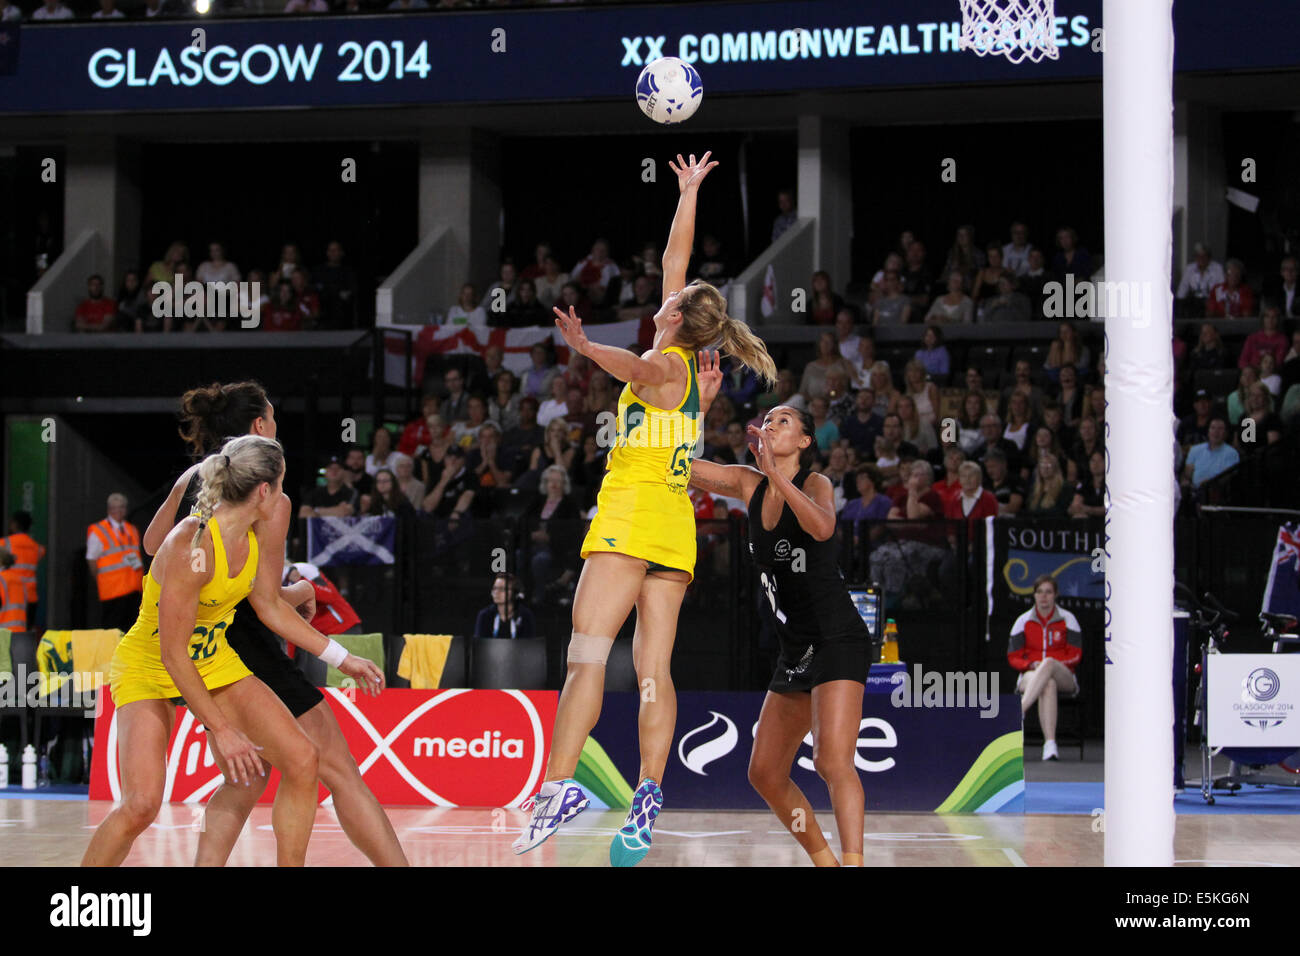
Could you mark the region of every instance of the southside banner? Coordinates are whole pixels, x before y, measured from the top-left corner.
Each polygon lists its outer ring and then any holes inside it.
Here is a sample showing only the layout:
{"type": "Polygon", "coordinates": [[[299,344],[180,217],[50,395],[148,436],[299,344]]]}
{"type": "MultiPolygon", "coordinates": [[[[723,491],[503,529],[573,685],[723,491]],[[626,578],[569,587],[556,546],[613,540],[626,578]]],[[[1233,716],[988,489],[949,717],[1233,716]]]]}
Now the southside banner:
{"type": "MultiPolygon", "coordinates": [[[[331,688],[323,690],[368,786],[383,805],[515,807],[534,792],[542,781],[558,699],[555,691],[386,689],[378,698],[331,688]]],[[[204,803],[223,781],[201,725],[187,709],[180,706],[169,746],[164,802],[204,803]]],[[[97,720],[89,797],[93,800],[119,800],[121,793],[117,761],[117,725],[114,707],[105,694],[105,707],[97,720]]],[[[272,802],[279,776],[275,771],[260,802],[272,802]]],[[[319,799],[326,801],[329,794],[322,786],[319,799]]]]}
{"type": "Polygon", "coordinates": [[[1033,582],[1039,574],[1050,573],[1057,578],[1059,605],[1075,614],[1085,629],[1102,630],[1105,599],[1104,570],[1104,530],[1102,520],[989,518],[993,530],[986,535],[986,572],[989,606],[987,640],[1005,640],[1012,621],[1031,606],[1033,582]]]}
{"type": "MultiPolygon", "coordinates": [[[[867,811],[965,813],[1024,812],[1023,739],[1019,700],[1013,693],[996,696],[996,712],[983,718],[979,706],[936,706],[926,680],[908,685],[907,706],[898,706],[903,694],[866,693],[855,761],[864,787],[867,811]]],[[[748,781],[748,765],[764,692],[679,692],[676,730],[663,785],[672,809],[725,810],[766,809],[766,805],[748,781]]],[[[637,715],[640,699],[636,693],[607,693],[599,720],[584,751],[577,779],[604,805],[628,807],[639,766],[637,715]],[[589,758],[598,749],[599,760],[589,758]]],[[[799,749],[791,775],[817,811],[830,810],[828,789],[813,767],[811,734],[799,749]]]]}
{"type": "MultiPolygon", "coordinates": [[[[1057,0],[1055,28],[1059,60],[1018,64],[959,50],[960,8],[957,0],[800,0],[796,2],[636,5],[603,8],[453,12],[380,17],[193,18],[147,23],[133,21],[6,25],[0,28],[0,112],[250,109],[620,99],[631,105],[635,79],[646,62],[674,55],[698,66],[705,81],[704,120],[715,94],[785,93],[794,90],[1068,80],[1101,76],[1101,0],[1057,0]]],[[[1175,6],[1176,70],[1278,69],[1300,64],[1292,0],[1256,0],[1247,14],[1226,15],[1223,0],[1180,0],[1175,6]]]]}

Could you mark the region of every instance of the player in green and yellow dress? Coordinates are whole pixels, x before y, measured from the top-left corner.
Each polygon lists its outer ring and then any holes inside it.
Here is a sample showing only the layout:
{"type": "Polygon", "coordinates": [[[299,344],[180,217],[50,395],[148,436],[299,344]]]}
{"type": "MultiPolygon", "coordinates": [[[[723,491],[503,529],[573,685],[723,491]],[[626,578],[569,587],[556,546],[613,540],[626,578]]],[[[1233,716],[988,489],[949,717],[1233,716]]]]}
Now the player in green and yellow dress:
{"type": "MultiPolygon", "coordinates": [[[[775,365],[762,343],[744,323],[728,316],[724,297],[709,283],[684,281],[693,243],[697,190],[715,163],[707,151],[697,163],[695,156],[669,164],[678,179],[679,201],[662,261],[663,291],[652,349],[639,356],[627,350],[590,342],[573,310],[557,313],[556,323],[571,350],[590,359],[625,386],[618,402],[617,434],[597,501],[597,513],[580,551],[585,562],[575,596],[567,676],[559,702],[545,780],[534,800],[531,821],[514,845],[516,854],[531,850],[589,803],[573,776],[583,746],[598,718],[604,691],[604,667],[615,638],[634,606],[637,613],[633,653],[641,695],[639,720],[640,780],[626,823],[610,845],[613,865],[634,865],[649,851],[653,823],[663,802],[660,783],[671,746],[677,711],[669,667],[680,607],[696,561],[695,515],[686,490],[701,424],[699,351],[716,345],[769,381],[775,380],[775,365]]],[[[708,374],[719,374],[711,361],[708,374]]]]}

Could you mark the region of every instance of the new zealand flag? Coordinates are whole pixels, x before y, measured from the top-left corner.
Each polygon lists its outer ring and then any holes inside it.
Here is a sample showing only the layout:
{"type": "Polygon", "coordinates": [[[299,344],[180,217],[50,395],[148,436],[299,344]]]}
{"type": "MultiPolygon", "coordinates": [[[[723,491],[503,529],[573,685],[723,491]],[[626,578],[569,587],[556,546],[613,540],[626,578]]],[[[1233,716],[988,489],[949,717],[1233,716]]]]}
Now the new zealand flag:
{"type": "Polygon", "coordinates": [[[1290,615],[1300,619],[1300,521],[1280,525],[1272,558],[1267,585],[1264,596],[1262,610],[1269,613],[1290,615]]]}
{"type": "Polygon", "coordinates": [[[345,565],[347,566],[395,564],[396,517],[391,516],[336,517],[308,518],[308,553],[310,562],[321,567],[345,565]]]}

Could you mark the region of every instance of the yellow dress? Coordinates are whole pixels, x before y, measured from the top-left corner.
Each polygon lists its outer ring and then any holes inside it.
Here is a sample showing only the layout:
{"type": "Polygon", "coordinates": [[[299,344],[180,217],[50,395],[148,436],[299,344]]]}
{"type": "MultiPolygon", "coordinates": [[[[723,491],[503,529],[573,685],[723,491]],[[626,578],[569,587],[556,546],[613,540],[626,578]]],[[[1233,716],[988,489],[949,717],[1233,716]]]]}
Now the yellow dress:
{"type": "Polygon", "coordinates": [[[673,409],[659,409],[635,395],[629,383],[619,396],[616,441],[607,458],[607,469],[597,498],[597,513],[581,546],[583,559],[596,552],[614,552],[643,559],[651,563],[651,569],[672,569],[685,571],[692,576],[696,557],[696,531],[693,506],[687,493],[693,456],[701,428],[698,372],[695,353],[674,346],[663,349],[664,354],[677,354],[686,364],[689,380],[681,403],[673,409]]]}
{"type": "MultiPolygon", "coordinates": [[[[217,520],[214,516],[207,522],[213,543],[215,569],[212,578],[200,591],[195,625],[189,647],[191,658],[208,690],[224,687],[252,674],[225,639],[225,631],[233,619],[236,606],[252,591],[258,563],[258,542],[252,530],[248,530],[249,556],[238,576],[231,578],[217,520]]],[[[145,576],[141,608],[136,622],[117,645],[110,671],[111,694],[116,708],[138,700],[179,698],[181,694],[162,662],[159,632],[159,609],[160,587],[150,572],[145,576]]]]}

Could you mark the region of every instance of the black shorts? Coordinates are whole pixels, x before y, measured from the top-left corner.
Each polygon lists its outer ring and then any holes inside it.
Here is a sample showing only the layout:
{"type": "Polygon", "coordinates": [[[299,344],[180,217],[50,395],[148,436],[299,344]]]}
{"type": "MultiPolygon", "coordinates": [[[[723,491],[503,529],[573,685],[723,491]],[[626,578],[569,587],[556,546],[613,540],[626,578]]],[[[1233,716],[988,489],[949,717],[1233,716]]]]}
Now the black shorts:
{"type": "Polygon", "coordinates": [[[870,666],[870,642],[862,636],[828,639],[795,647],[783,644],[783,650],[768,690],[780,693],[809,692],[817,685],[836,680],[851,680],[865,684],[870,666]]]}
{"type": "Polygon", "coordinates": [[[325,699],[323,693],[311,683],[283,651],[278,638],[258,620],[251,608],[244,604],[237,611],[235,619],[226,631],[227,640],[249,670],[277,695],[296,720],[325,699]]]}

